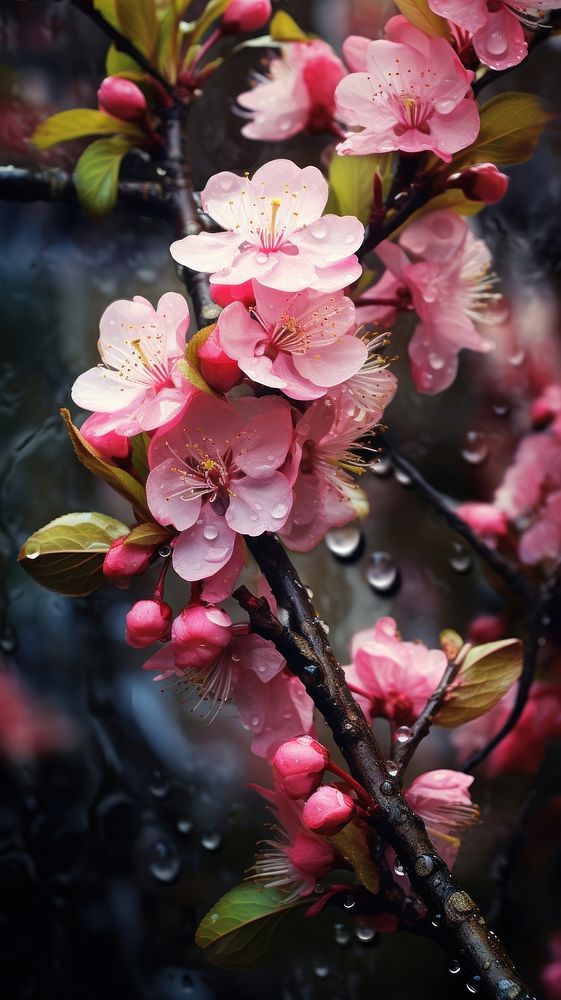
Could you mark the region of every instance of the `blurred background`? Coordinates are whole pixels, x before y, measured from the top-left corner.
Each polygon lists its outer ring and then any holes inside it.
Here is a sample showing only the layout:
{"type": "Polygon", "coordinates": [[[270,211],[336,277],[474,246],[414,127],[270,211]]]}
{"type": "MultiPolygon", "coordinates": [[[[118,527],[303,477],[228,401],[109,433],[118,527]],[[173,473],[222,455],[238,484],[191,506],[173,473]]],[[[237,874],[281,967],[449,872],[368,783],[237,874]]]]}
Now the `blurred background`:
{"type": "MultiPolygon", "coordinates": [[[[72,205],[0,203],[3,365],[1,370],[0,543],[4,564],[0,634],[1,656],[49,711],[69,721],[74,736],[70,748],[26,764],[0,763],[0,994],[7,999],[98,1000],[109,997],[154,1000],[269,997],[276,1000],[367,998],[374,993],[394,999],[465,996],[465,984],[449,973],[447,957],[432,944],[409,935],[357,937],[350,916],[328,909],[315,921],[296,918],[282,940],[278,959],[260,972],[228,973],[208,967],[192,940],[197,921],[253,862],[254,845],[264,834],[266,810],[248,782],[269,783],[268,767],[249,753],[249,736],[227,710],[210,727],[171,689],[163,691],[141,668],[144,656],[124,643],[124,617],[132,601],[147,590],[141,579],[125,592],[106,587],[89,598],[74,600],[43,591],[15,563],[18,549],[30,533],[63,512],[99,509],[127,521],[126,507],[75,461],[57,409],[70,403],[69,388],[78,373],[95,363],[98,319],[111,300],[141,294],[154,302],[167,290],[182,291],[168,248],[172,235],[165,221],[118,210],[100,227],[72,205]]],[[[406,357],[407,324],[397,330],[392,346],[401,387],[386,416],[391,439],[444,494],[456,500],[490,499],[528,422],[528,400],[541,376],[561,378],[558,289],[561,254],[561,147],[552,127],[532,162],[513,169],[510,193],[500,206],[485,211],[476,224],[491,246],[511,305],[511,318],[494,332],[498,349],[489,356],[463,354],[456,384],[435,398],[417,395],[411,384],[406,357]]],[[[297,562],[343,663],[352,632],[393,614],[404,637],[435,645],[444,626],[465,633],[475,615],[509,609],[511,634],[523,633],[523,611],[428,507],[421,494],[383,458],[362,480],[373,508],[362,535],[352,526],[297,562]]],[[[34,124],[59,109],[95,105],[107,44],[101,33],[67,3],[4,1],[0,11],[0,163],[74,165],[78,144],[37,155],[28,144],[34,124]]],[[[517,850],[506,897],[498,902],[498,925],[523,973],[535,984],[549,932],[560,924],[561,800],[553,796],[535,812],[517,850]]],[[[280,154],[305,164],[320,161],[325,139],[315,136],[265,146],[241,138],[233,101],[266,52],[252,48],[236,52],[213,78],[192,119],[192,141],[196,186],[220,169],[249,170],[280,154]]],[[[473,794],[482,809],[482,824],[465,837],[457,868],[482,906],[497,903],[497,871],[533,779],[524,774],[490,781],[478,775],[473,794]]],[[[275,5],[339,48],[349,32],[376,37],[392,5],[368,0],[303,0],[275,5]]],[[[561,110],[561,37],[551,37],[530,60],[494,87],[534,91],[557,116],[561,110]]],[[[415,771],[458,763],[443,731],[435,731],[415,760],[415,771]]],[[[147,166],[138,155],[126,169],[145,177],[147,166]]],[[[561,793],[553,774],[550,791],[561,793]]]]}

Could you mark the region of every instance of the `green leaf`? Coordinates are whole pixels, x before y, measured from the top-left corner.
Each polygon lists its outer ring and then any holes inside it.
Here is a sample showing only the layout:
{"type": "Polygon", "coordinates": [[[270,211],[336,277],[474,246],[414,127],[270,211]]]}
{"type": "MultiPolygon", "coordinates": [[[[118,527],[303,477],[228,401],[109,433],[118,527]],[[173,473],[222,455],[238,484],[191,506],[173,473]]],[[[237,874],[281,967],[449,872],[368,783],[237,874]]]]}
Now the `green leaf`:
{"type": "Polygon", "coordinates": [[[176,82],[177,70],[178,28],[180,17],[175,11],[173,5],[169,5],[163,11],[159,12],[157,45],[156,50],[156,65],[161,74],[172,83],[176,82]]]}
{"type": "Polygon", "coordinates": [[[481,125],[478,137],[472,145],[461,151],[455,156],[450,167],[450,172],[454,172],[474,163],[491,162],[500,165],[523,163],[532,157],[544,128],[551,116],[542,106],[539,98],[530,93],[506,92],[494,97],[481,108],[481,125]]]}
{"type": "Polygon", "coordinates": [[[42,149],[47,148],[60,142],[97,134],[113,135],[117,134],[129,136],[140,141],[146,140],[144,134],[134,123],[125,122],[97,110],[85,108],[79,108],[58,113],[46,119],[38,125],[32,137],[32,141],[36,147],[42,149]]]}
{"type": "Polygon", "coordinates": [[[272,939],[279,925],[288,914],[308,902],[300,898],[283,906],[283,895],[276,889],[265,889],[251,882],[245,882],[226,893],[205,916],[199,925],[194,940],[204,950],[206,959],[213,965],[234,969],[256,968],[265,964],[272,939]]]}
{"type": "Polygon", "coordinates": [[[345,156],[333,155],[329,168],[329,182],[330,194],[326,211],[341,215],[356,215],[364,225],[368,224],[372,202],[374,173],[378,171],[382,178],[383,194],[387,195],[393,169],[393,158],[391,154],[374,154],[363,156],[345,156]]]}
{"type": "Polygon", "coordinates": [[[80,432],[73,424],[68,410],[63,408],[60,412],[65,422],[76,455],[80,462],[94,474],[100,477],[120,495],[130,503],[140,520],[148,522],[152,519],[146,503],[145,487],[126,471],[107,461],[83,438],[80,432]]]}
{"type": "Polygon", "coordinates": [[[132,447],[131,458],[131,462],[140,480],[145,483],[148,476],[149,471],[147,453],[150,442],[150,436],[146,433],[142,432],[130,438],[132,447]]]}
{"type": "Polygon", "coordinates": [[[138,78],[143,79],[145,74],[131,56],[118,50],[113,43],[108,50],[106,58],[106,72],[109,77],[115,75],[135,80],[138,78]],[[127,75],[134,73],[135,76],[127,75]]]}
{"type": "Polygon", "coordinates": [[[273,40],[277,42],[309,42],[311,39],[299,26],[295,20],[287,13],[279,10],[274,15],[270,23],[270,33],[273,40]]]}
{"type": "Polygon", "coordinates": [[[116,0],[93,0],[93,6],[105,19],[105,20],[115,28],[119,30],[119,24],[116,7],[116,0]]]}
{"type": "Polygon", "coordinates": [[[193,385],[197,388],[217,397],[217,393],[212,390],[201,374],[198,356],[198,349],[208,338],[216,327],[216,322],[197,331],[186,344],[185,351],[184,360],[177,363],[177,367],[184,377],[193,385]]]}
{"type": "Polygon", "coordinates": [[[445,19],[434,13],[430,8],[428,0],[395,0],[396,5],[404,16],[408,19],[410,23],[419,28],[426,34],[430,36],[440,36],[450,41],[450,30],[445,19]]]}
{"type": "Polygon", "coordinates": [[[147,57],[151,56],[157,42],[158,26],[154,0],[115,0],[115,5],[120,28],[124,35],[147,57]]]}
{"type": "Polygon", "coordinates": [[[367,838],[363,828],[354,822],[350,822],[339,834],[328,838],[339,853],[349,862],[362,885],[369,891],[374,894],[378,893],[380,886],[380,874],[371,857],[367,838]]]}
{"type": "Polygon", "coordinates": [[[18,561],[34,580],[48,589],[69,596],[77,597],[88,595],[104,583],[102,568],[104,556],[113,540],[129,533],[129,527],[115,519],[100,513],[89,512],[68,514],[57,518],[31,535],[23,546],[18,556],[18,561]]]}
{"type": "Polygon", "coordinates": [[[522,668],[522,643],[516,639],[506,639],[473,647],[466,656],[455,683],[452,687],[443,705],[434,719],[435,724],[449,728],[460,726],[485,714],[497,703],[519,678],[522,668]]]}
{"type": "Polygon", "coordinates": [[[211,0],[206,5],[203,12],[194,25],[191,41],[191,45],[196,44],[203,36],[211,26],[215,20],[221,17],[229,3],[229,0],[211,0]]]}
{"type": "Polygon", "coordinates": [[[127,545],[132,544],[146,546],[163,544],[170,541],[173,536],[170,530],[157,523],[150,522],[140,524],[133,528],[127,536],[125,543],[127,545]]]}
{"type": "Polygon", "coordinates": [[[78,161],[74,173],[74,180],[78,197],[83,208],[95,221],[100,222],[111,212],[115,205],[117,197],[119,173],[122,159],[135,145],[134,141],[118,136],[112,138],[96,140],[83,152],[78,161]]]}

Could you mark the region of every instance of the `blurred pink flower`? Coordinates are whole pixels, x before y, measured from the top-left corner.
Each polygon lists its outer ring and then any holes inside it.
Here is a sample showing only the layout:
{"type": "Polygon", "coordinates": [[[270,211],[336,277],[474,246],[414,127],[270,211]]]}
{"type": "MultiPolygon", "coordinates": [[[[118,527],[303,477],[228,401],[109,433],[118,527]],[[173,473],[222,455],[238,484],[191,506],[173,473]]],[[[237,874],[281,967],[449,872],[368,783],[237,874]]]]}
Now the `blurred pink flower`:
{"type": "Polygon", "coordinates": [[[143,297],[136,295],[132,301],[120,300],[113,303],[104,311],[100,323],[99,351],[103,363],[79,376],[72,388],[72,398],[77,405],[97,412],[96,434],[114,430],[128,436],[160,427],[179,416],[195,391],[178,370],[176,363],[183,358],[186,332],[189,324],[189,310],[185,299],[177,293],[167,293],[160,298],[156,309],[143,297]]]}
{"type": "MultiPolygon", "coordinates": [[[[240,718],[243,724],[253,735],[251,750],[257,756],[271,758],[281,744],[292,737],[310,733],[313,728],[314,705],[300,680],[285,671],[280,671],[266,683],[254,684],[255,678],[246,670],[239,670],[234,680],[233,689],[233,696],[238,706],[240,718]]],[[[259,680],[263,680],[262,676],[258,673],[259,680]]]]}
{"type": "Polygon", "coordinates": [[[366,48],[354,38],[352,45],[346,45],[345,56],[358,66],[365,55],[367,71],[350,74],[339,83],[335,95],[338,116],[349,126],[359,128],[337,147],[340,154],[361,154],[399,150],[411,153],[430,150],[449,163],[453,153],[471,144],[479,133],[479,113],[470,89],[473,73],[465,69],[449,43],[443,38],[429,37],[401,16],[388,20],[385,31],[387,39],[371,41],[366,48]]]}
{"type": "Polygon", "coordinates": [[[546,1000],[561,1000],[561,931],[557,930],[549,936],[548,946],[549,960],[542,968],[539,976],[544,994],[546,1000]]]}
{"type": "Polygon", "coordinates": [[[0,671],[0,756],[5,757],[16,763],[47,754],[67,750],[75,741],[75,733],[69,721],[52,709],[43,705],[32,695],[26,689],[17,677],[4,671],[0,671]]]}
{"type": "Polygon", "coordinates": [[[367,357],[367,349],[362,340],[355,336],[355,311],[353,303],[342,291],[323,293],[305,290],[293,294],[268,288],[254,282],[256,305],[248,311],[241,303],[232,303],[221,313],[217,328],[222,348],[253,381],[282,391],[291,398],[307,400],[323,396],[327,388],[338,384],[357,372],[367,357]]]}
{"type": "Polygon", "coordinates": [[[384,334],[381,339],[377,337],[365,342],[367,350],[367,358],[361,368],[353,375],[331,390],[330,394],[339,410],[360,423],[367,422],[368,426],[373,426],[381,420],[385,409],[391,402],[397,390],[397,379],[394,373],[388,370],[389,360],[379,353],[380,347],[388,342],[384,334]]]}
{"type": "Polygon", "coordinates": [[[147,482],[147,500],[152,514],[161,524],[173,524],[180,532],[173,551],[173,566],[183,579],[194,581],[213,576],[228,563],[232,556],[237,533],[255,535],[283,528],[292,506],[292,492],[288,479],[278,469],[284,462],[292,445],[293,431],[289,403],[279,398],[241,398],[231,402],[200,393],[193,400],[184,417],[170,429],[155,435],[149,450],[150,473],[147,482]]]}
{"type": "Polygon", "coordinates": [[[471,34],[476,54],[481,61],[495,70],[504,70],[521,62],[527,54],[528,48],[522,26],[535,27],[540,19],[547,11],[558,7],[558,0],[533,0],[529,3],[524,0],[496,0],[492,3],[482,0],[429,0],[429,6],[436,13],[444,17],[471,34]]]}
{"type": "Polygon", "coordinates": [[[494,505],[521,530],[518,546],[519,557],[523,563],[532,565],[546,558],[557,559],[561,550],[561,442],[553,428],[539,434],[530,434],[523,438],[519,445],[512,463],[495,493],[494,505]]]}
{"type": "Polygon", "coordinates": [[[474,780],[473,776],[449,769],[440,769],[419,775],[404,792],[404,796],[411,807],[424,821],[430,838],[439,854],[443,857],[449,867],[453,868],[460,846],[459,831],[466,826],[476,823],[479,818],[479,808],[472,802],[469,789],[474,780]]]}
{"type": "Polygon", "coordinates": [[[252,115],[252,120],[242,128],[242,134],[251,139],[277,141],[297,134],[302,131],[327,132],[332,131],[335,105],[334,98],[335,87],[345,75],[345,68],[330,46],[320,39],[312,39],[308,42],[292,42],[282,47],[280,57],[271,60],[267,77],[257,76],[255,84],[251,89],[239,95],[238,103],[252,115]]]}
{"type": "Polygon", "coordinates": [[[224,171],[211,177],[201,195],[203,208],[227,232],[190,235],[172,244],[171,253],[177,262],[193,269],[212,273],[211,283],[239,285],[254,277],[267,287],[296,292],[309,287],[322,291],[337,290],[355,281],[363,271],[355,255],[363,239],[364,227],[354,216],[322,215],[328,196],[328,185],[320,171],[311,165],[301,169],[290,160],[278,159],[267,163],[257,170],[252,179],[224,171]]]}
{"type": "Polygon", "coordinates": [[[507,520],[505,514],[490,503],[476,502],[466,502],[458,506],[456,510],[457,515],[465,521],[477,535],[481,536],[490,547],[495,547],[498,539],[506,535],[508,531],[507,520]]]}
{"type": "Polygon", "coordinates": [[[446,668],[447,660],[443,650],[430,650],[421,642],[403,642],[398,634],[395,620],[389,617],[381,617],[373,628],[360,631],[352,638],[350,651],[352,663],[344,667],[347,681],[370,722],[375,717],[385,717],[397,726],[410,726],[416,719],[439,683],[446,668]]]}

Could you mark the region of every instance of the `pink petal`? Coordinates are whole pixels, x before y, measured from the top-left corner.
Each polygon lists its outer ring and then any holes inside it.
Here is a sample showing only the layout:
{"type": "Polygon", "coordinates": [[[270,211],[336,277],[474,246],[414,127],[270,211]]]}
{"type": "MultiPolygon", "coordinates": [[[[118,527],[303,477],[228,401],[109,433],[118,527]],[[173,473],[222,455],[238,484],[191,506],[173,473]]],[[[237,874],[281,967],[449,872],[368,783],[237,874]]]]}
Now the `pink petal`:
{"type": "Polygon", "coordinates": [[[480,128],[480,121],[478,108],[475,102],[471,99],[466,98],[459,103],[453,112],[446,115],[435,113],[430,122],[430,136],[432,144],[422,148],[430,148],[448,162],[454,152],[472,144],[478,136],[480,128]]]}
{"type": "Polygon", "coordinates": [[[508,10],[502,3],[500,9],[494,12],[489,12],[485,25],[474,34],[473,42],[476,53],[482,62],[496,70],[503,70],[518,64],[526,57],[528,49],[523,29],[515,14],[508,10]]]}
{"type": "Polygon", "coordinates": [[[240,285],[254,278],[258,279],[263,282],[269,282],[271,274],[274,270],[279,260],[284,260],[286,255],[279,251],[268,252],[253,246],[237,253],[232,259],[230,265],[212,275],[216,284],[240,285]]]}
{"type": "Polygon", "coordinates": [[[147,503],[154,517],[162,524],[167,525],[172,524],[180,530],[190,528],[197,520],[201,506],[201,501],[199,497],[189,498],[178,471],[178,460],[172,457],[157,465],[149,474],[146,485],[147,503]]]}
{"type": "Polygon", "coordinates": [[[126,358],[130,358],[133,363],[139,360],[132,344],[134,340],[142,340],[157,327],[157,315],[152,305],[143,299],[139,301],[139,296],[134,301],[124,300],[118,300],[110,304],[103,313],[100,322],[100,330],[99,349],[102,360],[111,367],[120,370],[126,358]]]}
{"type": "Polygon", "coordinates": [[[255,479],[266,478],[283,464],[293,440],[293,430],[290,406],[283,400],[266,396],[258,399],[253,397],[244,397],[237,400],[236,406],[243,425],[243,433],[232,446],[237,467],[255,479]]]}
{"type": "Polygon", "coordinates": [[[483,27],[488,16],[488,6],[486,0],[469,0],[468,4],[465,0],[429,0],[429,7],[436,13],[448,19],[472,33],[483,27]]]}
{"type": "Polygon", "coordinates": [[[322,292],[334,292],[340,290],[358,280],[362,273],[362,267],[356,256],[353,255],[337,263],[332,264],[328,267],[318,267],[312,284],[315,291],[322,292]]]}
{"type": "Polygon", "coordinates": [[[353,216],[347,216],[325,215],[302,230],[293,235],[293,241],[302,253],[318,268],[324,268],[332,264],[337,264],[346,259],[360,247],[364,238],[364,227],[360,221],[353,216]]]}
{"type": "Polygon", "coordinates": [[[249,357],[253,357],[256,345],[266,338],[266,333],[258,322],[252,318],[249,312],[241,302],[233,302],[227,306],[220,315],[217,327],[220,343],[225,353],[231,358],[238,361],[249,357]]]}
{"type": "Polygon", "coordinates": [[[302,375],[317,385],[326,387],[338,385],[357,372],[365,361],[368,353],[367,348],[363,341],[353,336],[344,336],[340,340],[312,350],[304,355],[298,355],[294,357],[294,365],[302,375]]]}
{"type": "Polygon", "coordinates": [[[136,419],[142,430],[147,431],[162,427],[179,416],[186,407],[193,392],[191,386],[186,392],[176,388],[163,389],[150,399],[146,399],[144,403],[139,407],[135,414],[136,419]]]}
{"type": "Polygon", "coordinates": [[[257,198],[264,194],[267,198],[277,197],[287,199],[286,189],[288,188],[291,201],[293,195],[297,195],[300,226],[306,226],[318,218],[324,210],[328,196],[328,184],[320,170],[312,165],[302,169],[288,159],[276,159],[265,164],[256,171],[251,180],[251,188],[257,198]]]}
{"type": "Polygon", "coordinates": [[[110,413],[130,408],[140,403],[145,395],[145,389],[137,384],[128,382],[117,372],[98,366],[87,371],[78,377],[73,386],[71,392],[72,399],[79,406],[85,409],[110,413]]]}
{"type": "Polygon", "coordinates": [[[285,524],[292,505],[292,491],[288,481],[283,474],[276,472],[268,479],[252,479],[247,476],[232,484],[232,493],[225,517],[231,528],[239,533],[254,536],[261,534],[265,531],[279,531],[285,524]]]}
{"type": "Polygon", "coordinates": [[[177,262],[194,270],[214,273],[230,266],[242,240],[234,231],[215,233],[201,233],[197,235],[190,235],[172,243],[170,247],[170,253],[177,262]]]}
{"type": "Polygon", "coordinates": [[[194,525],[179,535],[173,550],[173,566],[180,577],[191,582],[213,576],[228,563],[232,555],[236,536],[224,517],[215,514],[211,504],[207,502],[201,506],[200,516],[194,525]]]}
{"type": "Polygon", "coordinates": [[[285,667],[286,661],[272,643],[253,633],[243,636],[234,636],[231,645],[232,650],[238,653],[244,670],[252,670],[262,684],[268,683],[285,667]]]}
{"type": "Polygon", "coordinates": [[[186,334],[189,326],[190,317],[188,304],[182,295],[172,292],[167,292],[160,298],[156,309],[159,327],[164,335],[165,340],[167,357],[182,356],[184,351],[186,334]]]}
{"type": "Polygon", "coordinates": [[[247,561],[247,551],[243,539],[237,534],[231,557],[225,565],[217,572],[203,581],[201,592],[201,599],[210,603],[216,604],[230,597],[242,570],[247,561]]]}
{"type": "Polygon", "coordinates": [[[356,35],[351,35],[346,38],[342,46],[343,55],[346,62],[352,72],[362,72],[366,71],[366,51],[371,40],[365,37],[356,35]]]}

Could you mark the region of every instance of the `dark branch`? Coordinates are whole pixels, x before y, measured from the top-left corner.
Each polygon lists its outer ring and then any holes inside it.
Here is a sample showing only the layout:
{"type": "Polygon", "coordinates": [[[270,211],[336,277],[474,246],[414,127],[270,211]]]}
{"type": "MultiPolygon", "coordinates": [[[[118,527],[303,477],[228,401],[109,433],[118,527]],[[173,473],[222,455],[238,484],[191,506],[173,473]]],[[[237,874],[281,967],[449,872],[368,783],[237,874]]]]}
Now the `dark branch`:
{"type": "MultiPolygon", "coordinates": [[[[13,166],[0,166],[0,199],[19,202],[29,202],[36,201],[78,203],[78,198],[72,175],[67,171],[57,168],[48,168],[32,170],[13,166]]],[[[120,181],[118,187],[118,202],[123,205],[162,209],[165,202],[163,186],[157,181],[120,181]]]]}

